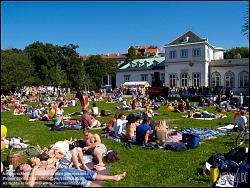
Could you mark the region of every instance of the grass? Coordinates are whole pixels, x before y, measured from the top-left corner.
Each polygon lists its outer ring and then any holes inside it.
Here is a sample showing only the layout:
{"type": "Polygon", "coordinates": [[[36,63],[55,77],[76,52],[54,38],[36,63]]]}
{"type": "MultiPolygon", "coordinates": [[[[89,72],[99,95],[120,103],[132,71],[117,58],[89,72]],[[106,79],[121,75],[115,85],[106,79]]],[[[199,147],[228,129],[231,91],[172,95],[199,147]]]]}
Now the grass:
{"type": "MultiPolygon", "coordinates": [[[[127,177],[123,180],[119,182],[106,181],[104,186],[130,187],[134,186],[139,187],[143,186],[144,187],[169,187],[167,186],[176,187],[211,187],[212,185],[209,178],[202,175],[202,165],[214,152],[225,153],[235,146],[235,140],[238,133],[232,133],[231,135],[221,136],[215,139],[207,140],[201,144],[198,148],[189,150],[182,152],[173,152],[160,149],[158,150],[144,150],[139,146],[133,145],[131,149],[125,149],[122,143],[102,138],[102,142],[110,149],[116,150],[121,159],[113,164],[108,164],[106,165],[112,167],[110,174],[111,175],[127,171],[127,177]]],[[[74,130],[58,131],[49,131],[49,122],[38,121],[30,122],[28,120],[29,115],[14,116],[12,113],[13,109],[9,112],[1,113],[1,124],[6,126],[8,129],[8,135],[13,136],[19,136],[25,140],[29,140],[28,144],[34,145],[38,144],[42,147],[46,146],[47,147],[59,140],[82,137],[81,131],[74,130]]],[[[166,107],[162,105],[160,109],[157,112],[161,115],[153,117],[155,121],[166,119],[170,128],[177,127],[178,130],[186,127],[201,128],[212,128],[214,129],[227,123],[232,123],[233,113],[223,113],[229,117],[223,119],[208,121],[183,118],[184,113],[166,112],[166,107]]],[[[96,102],[100,112],[101,109],[109,110],[113,113],[120,112],[114,107],[118,104],[113,104],[102,102],[96,102]]],[[[78,106],[65,108],[65,115],[76,111],[80,111],[82,107],[78,106]]],[[[1,153],[1,161],[6,161],[6,159],[9,149],[7,149],[1,153]]],[[[215,112],[215,107],[203,107],[210,112],[215,112]]],[[[101,118],[102,121],[107,123],[111,116],[101,118]]],[[[93,131],[93,132],[102,133],[102,130],[93,131]]],[[[127,115],[132,112],[123,111],[127,115]]],[[[80,118],[80,116],[75,116],[75,118],[80,118]]]]}

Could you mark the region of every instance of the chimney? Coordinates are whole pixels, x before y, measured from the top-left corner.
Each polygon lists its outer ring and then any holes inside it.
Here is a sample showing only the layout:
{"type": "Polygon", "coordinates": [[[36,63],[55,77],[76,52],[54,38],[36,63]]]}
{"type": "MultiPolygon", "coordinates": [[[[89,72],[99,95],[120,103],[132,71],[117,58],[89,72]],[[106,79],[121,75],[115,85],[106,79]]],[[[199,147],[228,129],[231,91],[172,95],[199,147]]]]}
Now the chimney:
{"type": "Polygon", "coordinates": [[[190,37],[186,36],[186,42],[188,42],[189,38],[190,37]]]}
{"type": "Polygon", "coordinates": [[[106,55],[109,56],[109,53],[106,55]]]}
{"type": "Polygon", "coordinates": [[[117,56],[119,56],[120,55],[118,51],[117,56]]]}

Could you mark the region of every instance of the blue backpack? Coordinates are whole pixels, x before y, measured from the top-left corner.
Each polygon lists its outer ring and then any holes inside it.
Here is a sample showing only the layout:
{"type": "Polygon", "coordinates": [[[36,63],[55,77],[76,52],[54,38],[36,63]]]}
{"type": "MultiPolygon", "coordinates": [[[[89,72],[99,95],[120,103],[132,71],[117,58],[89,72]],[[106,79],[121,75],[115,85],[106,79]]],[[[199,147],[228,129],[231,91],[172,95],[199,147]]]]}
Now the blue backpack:
{"type": "Polygon", "coordinates": [[[188,134],[182,134],[182,142],[185,143],[186,147],[189,148],[195,148],[199,146],[200,144],[200,137],[198,135],[190,134],[186,133],[188,134]]]}

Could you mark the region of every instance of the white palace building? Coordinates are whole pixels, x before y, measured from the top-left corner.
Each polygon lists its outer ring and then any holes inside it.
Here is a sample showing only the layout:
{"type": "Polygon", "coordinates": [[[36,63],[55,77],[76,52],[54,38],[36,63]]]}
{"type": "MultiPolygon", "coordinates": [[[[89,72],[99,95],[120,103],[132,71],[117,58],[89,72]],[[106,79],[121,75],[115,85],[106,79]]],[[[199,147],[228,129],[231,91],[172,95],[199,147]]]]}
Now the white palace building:
{"type": "Polygon", "coordinates": [[[152,58],[135,60],[125,65],[118,70],[116,76],[116,86],[119,87],[122,83],[130,81],[147,81],[152,84],[156,72],[160,76],[160,80],[164,83],[165,86],[172,88],[186,88],[192,86],[207,86],[211,87],[218,86],[230,87],[236,95],[238,92],[248,92],[249,82],[249,58],[241,58],[240,55],[234,59],[224,59],[224,49],[211,45],[206,38],[201,38],[191,31],[189,31],[164,46],[165,52],[163,57],[152,58]]]}

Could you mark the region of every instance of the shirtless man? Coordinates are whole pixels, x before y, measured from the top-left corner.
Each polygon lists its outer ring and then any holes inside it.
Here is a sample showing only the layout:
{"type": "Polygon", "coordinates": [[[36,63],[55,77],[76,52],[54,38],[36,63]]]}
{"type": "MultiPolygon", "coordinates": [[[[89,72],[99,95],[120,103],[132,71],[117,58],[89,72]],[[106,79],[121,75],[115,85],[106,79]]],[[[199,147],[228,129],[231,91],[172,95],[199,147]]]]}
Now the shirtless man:
{"type": "Polygon", "coordinates": [[[95,167],[97,171],[104,170],[105,168],[105,164],[103,162],[103,154],[107,152],[107,149],[105,145],[101,143],[101,140],[99,135],[98,134],[94,134],[90,133],[88,128],[87,128],[83,130],[83,135],[84,133],[86,143],[86,147],[83,148],[83,152],[84,151],[90,150],[91,151],[93,156],[98,160],[98,164],[95,167]]]}
{"type": "Polygon", "coordinates": [[[112,180],[119,181],[123,179],[126,175],[126,172],[125,172],[121,174],[110,176],[98,174],[97,173],[93,171],[89,171],[79,170],[72,168],[63,168],[59,169],[53,168],[47,168],[44,166],[34,166],[33,168],[28,164],[23,164],[18,167],[18,171],[20,171],[22,178],[27,186],[32,187],[34,186],[36,181],[47,182],[54,182],[55,185],[66,185],[86,187],[100,187],[100,185],[95,183],[91,182],[91,180],[112,180]]]}

